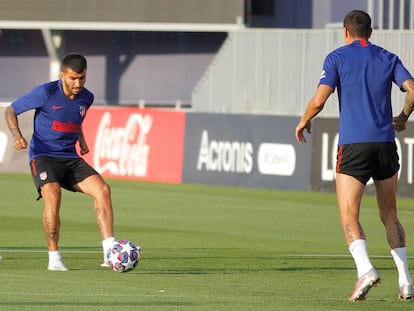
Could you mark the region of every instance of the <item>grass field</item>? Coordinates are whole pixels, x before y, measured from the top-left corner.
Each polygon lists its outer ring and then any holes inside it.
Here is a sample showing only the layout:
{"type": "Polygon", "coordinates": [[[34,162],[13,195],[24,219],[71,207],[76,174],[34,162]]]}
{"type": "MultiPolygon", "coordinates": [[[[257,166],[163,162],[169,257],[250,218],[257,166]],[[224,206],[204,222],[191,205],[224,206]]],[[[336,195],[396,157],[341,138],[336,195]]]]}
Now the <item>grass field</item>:
{"type": "MultiPolygon", "coordinates": [[[[404,310],[414,307],[410,302],[401,302],[396,299],[398,288],[396,272],[385,241],[385,232],[379,221],[374,197],[364,199],[361,219],[366,231],[372,260],[382,276],[382,284],[371,291],[367,301],[351,303],[346,300],[352,291],[356,279],[354,264],[346,248],[340,229],[335,196],[331,194],[227,188],[193,185],[177,185],[109,180],[113,194],[116,237],[131,240],[142,247],[142,257],[137,269],[129,273],[117,273],[99,266],[102,256],[100,239],[94,219],[91,199],[81,194],[63,192],[61,240],[60,247],[68,272],[47,272],[47,252],[41,224],[42,201],[38,203],[30,175],[0,174],[1,207],[0,212],[0,253],[4,258],[0,263],[0,310],[250,310],[404,310]]],[[[400,198],[400,217],[406,228],[411,266],[414,266],[414,201],[400,198]]]]}

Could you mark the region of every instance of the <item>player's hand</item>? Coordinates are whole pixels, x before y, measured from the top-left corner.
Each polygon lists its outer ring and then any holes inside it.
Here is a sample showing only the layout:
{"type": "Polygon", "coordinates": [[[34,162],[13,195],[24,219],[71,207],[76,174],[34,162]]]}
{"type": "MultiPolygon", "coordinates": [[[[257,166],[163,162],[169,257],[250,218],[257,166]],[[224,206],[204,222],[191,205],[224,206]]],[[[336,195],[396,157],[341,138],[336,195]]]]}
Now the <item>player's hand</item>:
{"type": "Polygon", "coordinates": [[[85,155],[85,154],[89,153],[89,149],[88,145],[85,140],[83,134],[81,134],[79,140],[80,153],[81,155],[85,155]]]}
{"type": "Polygon", "coordinates": [[[28,145],[26,140],[23,138],[18,138],[20,139],[16,139],[14,143],[14,148],[17,150],[26,149],[28,145]]]}
{"type": "Polygon", "coordinates": [[[80,154],[83,155],[87,154],[88,152],[89,154],[89,150],[88,146],[81,146],[80,150],[80,154]]]}
{"type": "Polygon", "coordinates": [[[311,122],[310,120],[305,123],[302,121],[297,125],[295,133],[296,138],[299,143],[306,143],[307,141],[304,135],[304,131],[306,128],[307,133],[310,134],[311,134],[311,122]]]}
{"type": "Polygon", "coordinates": [[[392,123],[395,131],[400,132],[406,129],[406,125],[407,121],[402,121],[398,116],[393,118],[393,122],[392,123]]]}

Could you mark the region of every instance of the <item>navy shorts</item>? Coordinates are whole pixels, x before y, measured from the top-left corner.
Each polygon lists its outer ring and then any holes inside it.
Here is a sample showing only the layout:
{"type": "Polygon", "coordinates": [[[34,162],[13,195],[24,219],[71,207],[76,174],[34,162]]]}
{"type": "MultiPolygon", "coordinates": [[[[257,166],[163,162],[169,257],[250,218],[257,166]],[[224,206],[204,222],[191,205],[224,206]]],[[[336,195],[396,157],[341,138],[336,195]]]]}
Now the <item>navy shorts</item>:
{"type": "Polygon", "coordinates": [[[43,185],[52,182],[58,182],[62,188],[75,192],[79,190],[74,188],[75,185],[88,177],[92,175],[99,174],[81,158],[60,158],[43,156],[39,156],[31,161],[30,166],[34,183],[39,194],[38,200],[41,198],[41,194],[40,190],[43,185]]]}
{"type": "Polygon", "coordinates": [[[338,146],[336,172],[352,176],[365,185],[371,177],[375,180],[383,180],[391,177],[400,169],[399,158],[395,142],[373,142],[369,143],[359,143],[342,145],[338,146]]]}

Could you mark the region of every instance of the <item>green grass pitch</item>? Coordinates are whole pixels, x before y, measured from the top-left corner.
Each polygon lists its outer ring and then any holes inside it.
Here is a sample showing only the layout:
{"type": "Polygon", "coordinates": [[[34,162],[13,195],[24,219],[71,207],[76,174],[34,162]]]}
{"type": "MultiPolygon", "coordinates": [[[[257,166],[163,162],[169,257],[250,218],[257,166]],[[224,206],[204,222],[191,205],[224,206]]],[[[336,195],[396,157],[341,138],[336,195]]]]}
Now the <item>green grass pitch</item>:
{"type": "MultiPolygon", "coordinates": [[[[398,291],[397,274],[385,240],[385,232],[379,220],[374,197],[365,197],[360,219],[366,231],[372,261],[382,275],[382,284],[370,291],[368,301],[351,303],[347,301],[356,280],[355,268],[344,242],[340,228],[335,195],[331,193],[320,193],[247,189],[193,185],[177,185],[129,181],[107,180],[112,189],[117,239],[129,239],[142,247],[141,261],[134,271],[127,273],[117,273],[99,266],[102,260],[101,242],[94,218],[91,199],[84,195],[64,192],[61,213],[62,222],[60,247],[68,272],[47,272],[47,253],[41,225],[42,201],[37,201],[30,174],[0,174],[0,253],[4,258],[0,263],[0,310],[246,310],[405,310],[412,307],[396,299],[398,291]]],[[[414,204],[412,200],[399,198],[399,215],[407,232],[409,262],[414,272],[414,204]]]]}

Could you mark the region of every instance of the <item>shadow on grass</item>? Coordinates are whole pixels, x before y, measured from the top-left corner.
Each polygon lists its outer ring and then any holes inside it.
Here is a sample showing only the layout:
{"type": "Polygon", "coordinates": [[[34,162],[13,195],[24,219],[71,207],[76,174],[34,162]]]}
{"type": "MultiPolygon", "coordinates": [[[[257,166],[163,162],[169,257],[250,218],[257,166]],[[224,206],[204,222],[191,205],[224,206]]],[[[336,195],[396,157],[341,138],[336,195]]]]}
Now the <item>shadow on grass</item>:
{"type": "MultiPolygon", "coordinates": [[[[154,275],[196,275],[225,274],[229,275],[234,274],[265,273],[281,272],[294,273],[301,272],[314,271],[334,273],[336,271],[356,271],[351,257],[331,257],[327,258],[315,257],[268,257],[214,256],[208,258],[207,262],[200,262],[200,258],[196,257],[186,257],[170,259],[164,258],[150,258],[142,260],[138,266],[139,274],[154,275]],[[159,263],[164,260],[174,260],[173,267],[182,266],[182,269],[165,269],[168,265],[159,263]],[[153,265],[147,261],[156,260],[162,269],[157,270],[151,269],[153,265]],[[217,262],[213,266],[212,262],[217,262]]],[[[394,271],[395,269],[392,258],[375,258],[375,264],[376,268],[382,271],[394,271]]]]}

